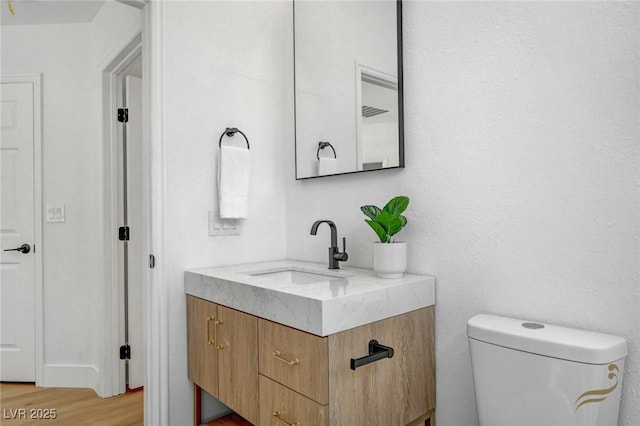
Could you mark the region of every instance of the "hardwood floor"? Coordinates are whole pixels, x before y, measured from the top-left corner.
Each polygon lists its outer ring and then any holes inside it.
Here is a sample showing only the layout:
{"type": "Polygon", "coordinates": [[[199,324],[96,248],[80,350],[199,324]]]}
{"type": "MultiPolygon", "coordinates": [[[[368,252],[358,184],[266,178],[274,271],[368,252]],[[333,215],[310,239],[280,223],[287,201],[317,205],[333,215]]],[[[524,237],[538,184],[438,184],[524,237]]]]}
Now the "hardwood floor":
{"type": "Polygon", "coordinates": [[[143,391],[139,391],[108,398],[99,398],[92,389],[48,388],[36,387],[32,384],[12,383],[0,383],[0,424],[4,426],[29,425],[46,426],[50,425],[81,426],[124,426],[143,425],[143,391]]]}
{"type": "Polygon", "coordinates": [[[210,422],[206,423],[200,426],[253,426],[252,424],[243,418],[238,415],[234,413],[210,422]]]}

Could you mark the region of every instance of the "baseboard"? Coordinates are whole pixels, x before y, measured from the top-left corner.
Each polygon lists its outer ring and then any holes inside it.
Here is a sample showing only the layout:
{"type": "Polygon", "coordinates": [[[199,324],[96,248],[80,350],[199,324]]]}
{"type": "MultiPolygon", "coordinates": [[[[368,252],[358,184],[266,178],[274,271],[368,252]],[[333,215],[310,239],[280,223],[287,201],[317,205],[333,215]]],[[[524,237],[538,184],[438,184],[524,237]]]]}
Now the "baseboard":
{"type": "Polygon", "coordinates": [[[92,365],[73,365],[65,364],[61,365],[51,364],[45,364],[43,374],[43,387],[57,387],[80,388],[89,388],[94,389],[98,394],[98,387],[100,380],[100,376],[98,368],[92,365]]]}

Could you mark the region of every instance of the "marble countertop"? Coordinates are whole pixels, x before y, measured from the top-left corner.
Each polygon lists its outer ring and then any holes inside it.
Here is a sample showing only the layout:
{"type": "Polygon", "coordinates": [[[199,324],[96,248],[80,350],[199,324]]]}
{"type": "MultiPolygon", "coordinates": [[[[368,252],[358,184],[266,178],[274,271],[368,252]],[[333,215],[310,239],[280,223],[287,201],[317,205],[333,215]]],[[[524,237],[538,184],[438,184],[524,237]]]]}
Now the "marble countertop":
{"type": "Polygon", "coordinates": [[[435,277],[407,274],[397,279],[380,279],[371,270],[347,267],[330,271],[325,264],[288,260],[283,260],[185,271],[185,293],[197,297],[320,336],[325,336],[436,304],[435,303],[435,277]]]}

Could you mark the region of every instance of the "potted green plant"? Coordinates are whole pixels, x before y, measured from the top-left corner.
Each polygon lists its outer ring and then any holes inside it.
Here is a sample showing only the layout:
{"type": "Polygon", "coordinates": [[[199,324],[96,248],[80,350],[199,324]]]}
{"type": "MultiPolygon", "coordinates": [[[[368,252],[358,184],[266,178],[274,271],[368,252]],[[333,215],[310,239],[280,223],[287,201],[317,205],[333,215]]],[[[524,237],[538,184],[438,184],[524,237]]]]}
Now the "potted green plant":
{"type": "Polygon", "coordinates": [[[397,278],[401,277],[406,269],[406,256],[407,250],[406,242],[402,242],[396,241],[395,236],[407,223],[406,217],[402,214],[407,208],[409,204],[409,198],[406,196],[396,196],[389,201],[382,209],[374,205],[367,205],[361,206],[361,211],[369,218],[364,221],[374,230],[380,242],[373,242],[373,268],[379,277],[386,278],[397,278]]]}

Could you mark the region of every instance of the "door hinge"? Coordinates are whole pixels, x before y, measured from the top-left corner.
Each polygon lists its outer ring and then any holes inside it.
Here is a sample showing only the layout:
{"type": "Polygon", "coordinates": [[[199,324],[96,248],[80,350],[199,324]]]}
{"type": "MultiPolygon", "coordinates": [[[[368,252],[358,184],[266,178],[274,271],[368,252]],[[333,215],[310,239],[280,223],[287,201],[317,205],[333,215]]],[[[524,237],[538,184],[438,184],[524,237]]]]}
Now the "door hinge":
{"type": "Polygon", "coordinates": [[[123,360],[127,360],[131,359],[131,349],[129,345],[123,345],[119,348],[120,352],[120,359],[123,360]]]}
{"type": "Polygon", "coordinates": [[[150,256],[149,254],[149,266],[152,270],[155,266],[155,256],[151,254],[150,256]]]}
{"type": "Polygon", "coordinates": [[[118,116],[117,117],[119,122],[126,123],[128,122],[128,109],[124,108],[119,108],[117,111],[118,116]]]}
{"type": "Polygon", "coordinates": [[[124,226],[119,228],[119,240],[122,241],[129,241],[130,237],[130,229],[128,226],[124,226]]]}

